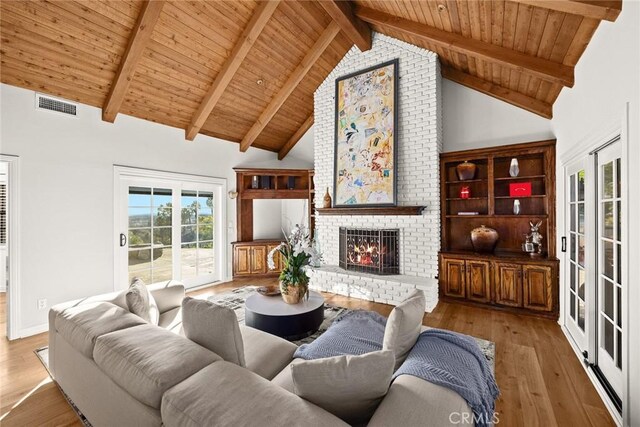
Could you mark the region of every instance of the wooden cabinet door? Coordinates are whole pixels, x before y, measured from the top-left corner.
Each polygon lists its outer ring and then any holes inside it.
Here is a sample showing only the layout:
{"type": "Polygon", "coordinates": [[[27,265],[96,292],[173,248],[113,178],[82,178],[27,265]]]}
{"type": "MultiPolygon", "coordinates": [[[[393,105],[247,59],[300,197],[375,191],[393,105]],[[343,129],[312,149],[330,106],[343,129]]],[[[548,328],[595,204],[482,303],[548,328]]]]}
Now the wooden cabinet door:
{"type": "MultiPolygon", "coordinates": [[[[275,269],[273,270],[268,270],[268,272],[280,273],[281,272],[283,268],[282,255],[278,252],[277,251],[274,255],[274,259],[275,269]]],[[[275,248],[279,245],[268,245],[267,248],[267,256],[268,258],[268,254],[275,248]]],[[[267,265],[267,270],[268,268],[268,263],[267,265]]]]}
{"type": "Polygon", "coordinates": [[[263,274],[267,272],[266,258],[267,254],[266,250],[266,246],[262,245],[258,245],[254,246],[251,246],[251,253],[250,274],[263,274]]]}
{"type": "Polygon", "coordinates": [[[523,303],[525,308],[542,311],[552,311],[552,270],[550,266],[528,265],[523,265],[524,276],[523,291],[523,303]]]}
{"type": "Polygon", "coordinates": [[[444,258],[443,260],[444,288],[443,292],[447,296],[461,298],[465,297],[465,260],[444,258]]]}
{"type": "Polygon", "coordinates": [[[243,275],[251,273],[251,247],[247,246],[236,246],[234,250],[234,275],[243,275]]]}
{"type": "Polygon", "coordinates": [[[515,307],[522,307],[522,266],[519,264],[496,262],[494,270],[495,270],[494,284],[495,288],[495,301],[497,304],[515,307]]]}
{"type": "Polygon", "coordinates": [[[488,261],[466,260],[466,297],[470,300],[485,303],[491,301],[490,274],[490,262],[488,261]]]}

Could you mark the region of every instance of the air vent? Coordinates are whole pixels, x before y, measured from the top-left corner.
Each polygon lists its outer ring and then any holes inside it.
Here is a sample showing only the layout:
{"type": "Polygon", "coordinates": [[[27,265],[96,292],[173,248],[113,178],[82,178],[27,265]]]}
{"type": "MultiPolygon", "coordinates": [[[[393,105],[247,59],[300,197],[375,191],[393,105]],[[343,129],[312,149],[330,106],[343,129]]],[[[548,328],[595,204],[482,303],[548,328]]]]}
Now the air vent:
{"type": "Polygon", "coordinates": [[[77,105],[73,103],[54,98],[49,96],[40,94],[36,94],[36,108],[41,110],[45,110],[57,113],[77,117],[77,105]]]}

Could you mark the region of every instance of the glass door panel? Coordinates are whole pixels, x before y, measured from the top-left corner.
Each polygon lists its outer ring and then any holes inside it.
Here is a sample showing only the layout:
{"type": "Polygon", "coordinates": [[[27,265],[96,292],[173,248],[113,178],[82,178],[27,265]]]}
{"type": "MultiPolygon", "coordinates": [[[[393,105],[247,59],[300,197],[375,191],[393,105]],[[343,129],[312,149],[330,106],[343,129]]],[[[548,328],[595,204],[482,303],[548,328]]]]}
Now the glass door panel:
{"type": "Polygon", "coordinates": [[[181,274],[183,279],[208,277],[215,274],[215,226],[215,202],[214,193],[210,191],[181,190],[181,274]]]}
{"type": "Polygon", "coordinates": [[[566,319],[565,323],[574,340],[583,352],[587,347],[587,293],[587,284],[585,268],[586,241],[585,228],[585,186],[586,170],[584,161],[580,161],[567,168],[567,197],[568,203],[566,213],[566,224],[568,232],[568,249],[566,279],[568,283],[566,298],[566,319]]]}
{"type": "Polygon", "coordinates": [[[597,229],[598,237],[597,273],[598,287],[598,295],[597,324],[598,338],[597,365],[617,394],[621,397],[622,387],[622,304],[622,234],[623,221],[621,208],[622,204],[621,183],[622,172],[619,142],[607,147],[598,153],[598,189],[597,193],[598,213],[597,229]]]}
{"type": "Polygon", "coordinates": [[[128,279],[130,284],[134,277],[138,277],[148,284],[173,279],[172,223],[172,189],[130,186],[128,193],[128,279]]]}

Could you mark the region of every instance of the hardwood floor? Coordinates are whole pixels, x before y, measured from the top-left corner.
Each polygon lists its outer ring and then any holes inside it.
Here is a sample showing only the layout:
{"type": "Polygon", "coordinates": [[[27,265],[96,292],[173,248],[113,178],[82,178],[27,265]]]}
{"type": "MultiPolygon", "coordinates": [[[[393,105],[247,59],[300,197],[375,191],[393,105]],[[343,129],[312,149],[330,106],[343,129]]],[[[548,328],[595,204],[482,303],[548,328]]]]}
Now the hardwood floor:
{"type": "MultiPolygon", "coordinates": [[[[452,330],[496,342],[496,377],[502,394],[496,404],[501,426],[611,426],[615,425],[557,324],[553,321],[479,308],[440,302],[433,313],[426,314],[423,320],[424,325],[452,330]]],[[[81,425],[57,388],[32,351],[47,344],[46,333],[9,343],[4,335],[4,294],[0,294],[1,331],[0,342],[0,421],[3,426],[42,425],[81,425]]],[[[328,303],[341,306],[374,310],[387,316],[394,307],[331,294],[325,294],[328,303]]],[[[190,293],[199,296],[218,293],[249,284],[261,284],[274,279],[254,280],[245,279],[226,283],[190,293]]]]}

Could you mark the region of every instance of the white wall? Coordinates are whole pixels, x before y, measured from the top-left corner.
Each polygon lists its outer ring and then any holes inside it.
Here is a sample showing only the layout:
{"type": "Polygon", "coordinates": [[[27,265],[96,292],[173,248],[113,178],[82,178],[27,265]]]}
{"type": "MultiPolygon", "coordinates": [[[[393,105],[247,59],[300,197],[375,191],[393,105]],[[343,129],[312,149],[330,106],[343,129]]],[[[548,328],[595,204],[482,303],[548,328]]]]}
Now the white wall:
{"type": "MultiPolygon", "coordinates": [[[[640,224],[636,219],[640,209],[640,199],[634,195],[640,182],[640,86],[640,4],[636,1],[624,1],[622,12],[615,23],[602,22],[576,68],[575,88],[563,90],[554,106],[553,130],[557,136],[558,176],[562,176],[561,159],[584,149],[587,141],[600,134],[608,127],[621,125],[626,102],[630,104],[628,137],[629,147],[627,162],[629,166],[629,212],[631,217],[628,223],[630,237],[628,271],[630,280],[627,284],[629,311],[626,329],[629,339],[628,375],[629,391],[626,401],[630,411],[625,425],[640,426],[640,342],[640,311],[636,309],[640,304],[640,287],[637,279],[640,275],[640,247],[637,243],[640,236],[640,224]]],[[[562,182],[558,180],[558,213],[564,204],[562,182]]]]}
{"type": "MultiPolygon", "coordinates": [[[[229,191],[235,188],[234,166],[312,168],[312,162],[289,156],[282,162],[277,161],[276,154],[252,148],[246,153],[240,153],[237,144],[199,135],[193,143],[184,140],[185,131],[119,114],[115,124],[102,122],[100,109],[79,105],[79,118],[66,117],[34,109],[34,92],[2,84],[0,88],[0,153],[20,156],[21,246],[20,320],[18,330],[37,327],[46,323],[47,310],[37,310],[37,299],[47,298],[49,306],[63,301],[113,290],[114,271],[113,246],[115,241],[113,203],[113,164],[227,178],[229,191]]],[[[235,201],[227,200],[229,227],[228,242],[235,240],[235,201]]]]}
{"type": "Polygon", "coordinates": [[[253,207],[253,235],[254,239],[280,239],[282,236],[282,231],[281,227],[282,221],[282,200],[272,199],[260,199],[254,200],[253,207]]]}
{"type": "Polygon", "coordinates": [[[551,121],[542,117],[443,78],[442,92],[443,104],[443,151],[446,152],[476,148],[550,139],[554,138],[551,121]]]}

